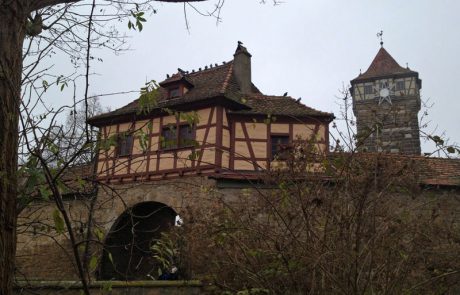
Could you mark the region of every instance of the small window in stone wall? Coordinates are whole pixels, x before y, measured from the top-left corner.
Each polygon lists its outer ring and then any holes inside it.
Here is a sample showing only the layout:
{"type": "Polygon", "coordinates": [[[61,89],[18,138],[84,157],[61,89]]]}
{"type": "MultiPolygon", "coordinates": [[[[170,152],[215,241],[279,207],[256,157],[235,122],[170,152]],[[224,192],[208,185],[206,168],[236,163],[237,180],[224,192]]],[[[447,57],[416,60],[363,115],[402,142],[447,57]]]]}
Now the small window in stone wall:
{"type": "Polygon", "coordinates": [[[366,95],[373,94],[373,86],[371,85],[365,85],[364,88],[364,94],[366,95]]]}
{"type": "Polygon", "coordinates": [[[405,82],[403,81],[397,81],[396,84],[396,91],[400,91],[405,90],[405,82]]]}
{"type": "Polygon", "coordinates": [[[117,139],[117,156],[127,156],[131,155],[132,151],[133,143],[134,139],[132,134],[126,134],[122,135],[119,135],[117,139]]]}

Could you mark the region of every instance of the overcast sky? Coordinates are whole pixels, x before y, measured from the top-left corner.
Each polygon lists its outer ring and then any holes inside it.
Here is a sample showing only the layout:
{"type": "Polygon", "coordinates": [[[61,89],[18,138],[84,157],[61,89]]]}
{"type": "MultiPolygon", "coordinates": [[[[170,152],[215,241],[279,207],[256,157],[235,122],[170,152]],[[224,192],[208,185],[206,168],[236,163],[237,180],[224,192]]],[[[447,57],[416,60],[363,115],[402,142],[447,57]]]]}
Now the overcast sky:
{"type": "MultiPolygon", "coordinates": [[[[304,104],[323,111],[339,113],[338,101],[339,89],[359,74],[360,69],[366,70],[380,47],[376,33],[382,29],[384,33],[384,46],[402,67],[408,64],[412,70],[418,71],[423,83],[422,99],[429,99],[435,105],[429,110],[430,130],[438,126],[438,133],[444,130],[453,142],[460,143],[460,99],[457,93],[460,75],[460,16],[460,1],[387,0],[383,1],[324,1],[286,0],[282,5],[260,4],[260,0],[227,0],[222,11],[222,21],[217,26],[215,19],[200,16],[189,9],[188,14],[191,30],[186,29],[182,4],[158,4],[158,14],[149,17],[142,33],[134,33],[129,41],[131,50],[119,56],[108,54],[103,56],[104,62],[92,67],[98,74],[91,83],[90,94],[96,94],[139,89],[145,81],[153,79],[160,81],[180,68],[190,70],[232,59],[238,40],[242,41],[252,55],[252,71],[253,81],[261,91],[267,94],[282,95],[287,90],[292,97],[301,97],[304,104]]],[[[102,104],[115,109],[124,105],[137,98],[132,95],[105,97],[101,99],[102,104]]],[[[422,149],[425,153],[433,147],[422,142],[422,149]]],[[[209,4],[196,5],[205,10],[209,8],[209,4]]]]}

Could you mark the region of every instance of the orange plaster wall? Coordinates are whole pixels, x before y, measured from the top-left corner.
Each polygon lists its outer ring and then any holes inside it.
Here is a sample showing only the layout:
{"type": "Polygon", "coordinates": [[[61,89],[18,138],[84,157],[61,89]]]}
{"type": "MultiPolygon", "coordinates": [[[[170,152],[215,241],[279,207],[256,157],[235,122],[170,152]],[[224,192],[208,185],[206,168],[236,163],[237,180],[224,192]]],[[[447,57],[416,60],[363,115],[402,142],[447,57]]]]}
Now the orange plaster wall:
{"type": "Polygon", "coordinates": [[[299,138],[305,140],[309,140],[311,139],[313,134],[314,134],[315,126],[314,124],[294,124],[293,127],[293,139],[295,140],[299,138]]]}
{"type": "Polygon", "coordinates": [[[147,166],[147,157],[143,156],[145,157],[140,156],[142,157],[137,157],[132,159],[130,167],[130,173],[139,173],[146,172],[147,166]]]}

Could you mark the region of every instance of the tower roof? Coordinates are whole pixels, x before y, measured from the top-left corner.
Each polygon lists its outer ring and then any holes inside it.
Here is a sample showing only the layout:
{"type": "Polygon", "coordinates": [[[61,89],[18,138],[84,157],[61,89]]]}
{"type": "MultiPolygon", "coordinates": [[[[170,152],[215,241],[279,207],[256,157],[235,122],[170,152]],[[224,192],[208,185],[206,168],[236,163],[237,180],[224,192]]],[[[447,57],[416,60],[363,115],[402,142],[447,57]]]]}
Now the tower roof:
{"type": "Polygon", "coordinates": [[[396,61],[385,49],[386,48],[381,47],[368,69],[357,77],[351,81],[352,83],[364,80],[386,76],[389,76],[403,74],[414,74],[418,75],[418,73],[409,69],[410,68],[404,68],[399,65],[396,61]]]}

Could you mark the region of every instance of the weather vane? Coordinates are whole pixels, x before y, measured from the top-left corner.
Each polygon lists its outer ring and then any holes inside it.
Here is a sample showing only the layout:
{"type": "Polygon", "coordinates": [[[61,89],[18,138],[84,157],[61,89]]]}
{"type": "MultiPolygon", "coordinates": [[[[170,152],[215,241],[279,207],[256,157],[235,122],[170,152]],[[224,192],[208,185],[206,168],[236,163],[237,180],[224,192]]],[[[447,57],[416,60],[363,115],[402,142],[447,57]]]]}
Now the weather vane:
{"type": "Polygon", "coordinates": [[[377,33],[377,37],[380,38],[380,44],[383,48],[383,30],[381,30],[381,31],[377,33]]]}

